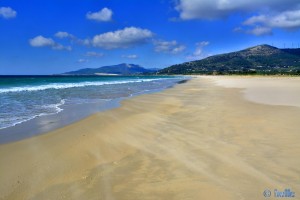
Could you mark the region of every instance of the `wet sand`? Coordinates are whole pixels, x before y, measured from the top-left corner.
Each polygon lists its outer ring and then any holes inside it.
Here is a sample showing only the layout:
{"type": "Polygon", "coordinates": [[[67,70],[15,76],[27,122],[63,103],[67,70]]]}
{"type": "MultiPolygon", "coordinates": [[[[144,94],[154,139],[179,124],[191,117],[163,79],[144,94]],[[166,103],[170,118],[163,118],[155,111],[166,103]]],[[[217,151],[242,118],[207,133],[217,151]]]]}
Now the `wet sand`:
{"type": "MultiPolygon", "coordinates": [[[[0,145],[0,199],[148,199],[263,199],[263,190],[270,189],[273,193],[274,189],[283,190],[288,188],[295,192],[297,198],[300,194],[300,130],[299,126],[300,110],[297,106],[283,106],[262,104],[249,101],[244,98],[245,89],[239,88],[240,82],[228,87],[217,86],[215,77],[198,77],[186,83],[158,93],[139,96],[122,102],[122,107],[96,114],[78,122],[46,134],[12,143],[0,145]]],[[[287,78],[273,78],[275,82],[281,81],[285,82],[287,78]]]]}

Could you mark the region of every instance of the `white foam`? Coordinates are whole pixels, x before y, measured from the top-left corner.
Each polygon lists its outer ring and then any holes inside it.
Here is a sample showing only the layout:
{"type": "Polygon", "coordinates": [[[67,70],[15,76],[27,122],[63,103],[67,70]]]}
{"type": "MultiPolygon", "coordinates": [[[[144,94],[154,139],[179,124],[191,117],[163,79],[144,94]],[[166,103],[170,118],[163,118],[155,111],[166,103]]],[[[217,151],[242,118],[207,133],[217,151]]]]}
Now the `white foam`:
{"type": "Polygon", "coordinates": [[[54,108],[56,112],[54,113],[58,113],[62,111],[63,109],[59,107],[65,104],[65,100],[63,99],[59,102],[61,103],[54,104],[44,105],[41,107],[49,109],[54,108]]]}
{"type": "Polygon", "coordinates": [[[96,82],[91,82],[71,83],[55,83],[47,84],[36,86],[32,86],[16,87],[6,88],[0,89],[0,93],[18,92],[31,91],[38,91],[52,89],[63,89],[80,87],[93,86],[109,85],[118,84],[132,83],[145,82],[153,81],[157,80],[161,80],[161,78],[157,79],[141,79],[137,80],[117,81],[109,81],[105,82],[101,81],[96,82]]]}
{"type": "Polygon", "coordinates": [[[37,117],[39,117],[47,115],[56,114],[62,111],[63,111],[63,109],[59,107],[65,104],[65,100],[63,98],[59,103],[55,104],[51,104],[42,106],[42,107],[47,108],[54,108],[55,110],[55,112],[49,113],[42,113],[30,116],[27,116],[26,119],[17,117],[14,117],[10,118],[11,123],[3,123],[0,119],[0,129],[2,129],[18,125],[19,124],[20,124],[33,119],[37,117]]]}

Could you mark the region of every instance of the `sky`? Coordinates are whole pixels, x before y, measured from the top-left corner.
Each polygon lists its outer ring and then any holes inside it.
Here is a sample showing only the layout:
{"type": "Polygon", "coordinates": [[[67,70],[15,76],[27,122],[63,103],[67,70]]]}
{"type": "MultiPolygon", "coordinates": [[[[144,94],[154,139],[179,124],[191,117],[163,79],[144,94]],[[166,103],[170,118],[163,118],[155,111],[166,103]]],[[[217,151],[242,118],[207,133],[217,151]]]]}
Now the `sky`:
{"type": "Polygon", "coordinates": [[[92,68],[123,63],[138,64],[146,68],[163,68],[175,64],[201,59],[213,55],[234,51],[261,44],[267,44],[282,48],[297,48],[300,43],[300,0],[294,0],[42,0],[0,0],[0,75],[24,75],[55,74],[85,68],[92,68]]]}

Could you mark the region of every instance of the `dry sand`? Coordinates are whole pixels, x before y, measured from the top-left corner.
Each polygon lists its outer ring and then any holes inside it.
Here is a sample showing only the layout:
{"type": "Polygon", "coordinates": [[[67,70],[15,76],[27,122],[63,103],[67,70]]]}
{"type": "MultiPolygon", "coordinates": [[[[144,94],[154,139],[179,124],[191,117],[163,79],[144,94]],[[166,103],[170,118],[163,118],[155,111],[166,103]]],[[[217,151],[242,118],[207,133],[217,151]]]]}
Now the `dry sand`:
{"type": "Polygon", "coordinates": [[[300,77],[250,77],[252,76],[246,77],[233,76],[231,77],[225,76],[217,77],[211,76],[210,79],[213,79],[217,85],[230,88],[246,88],[243,90],[244,96],[247,99],[254,102],[273,105],[278,105],[295,106],[300,107],[300,77]]]}
{"type": "MultiPolygon", "coordinates": [[[[300,128],[299,124],[300,112],[299,107],[266,105],[248,101],[243,98],[243,89],[226,88],[215,85],[216,78],[200,77],[162,92],[140,96],[124,101],[120,108],[93,115],[79,122],[40,136],[0,146],[0,199],[101,199],[145,199],[149,200],[172,199],[219,199],[264,199],[263,192],[267,188],[271,190],[290,188],[296,193],[296,199],[300,194],[300,128]]],[[[286,81],[285,77],[281,79],[276,78],[271,81],[286,81]]]]}

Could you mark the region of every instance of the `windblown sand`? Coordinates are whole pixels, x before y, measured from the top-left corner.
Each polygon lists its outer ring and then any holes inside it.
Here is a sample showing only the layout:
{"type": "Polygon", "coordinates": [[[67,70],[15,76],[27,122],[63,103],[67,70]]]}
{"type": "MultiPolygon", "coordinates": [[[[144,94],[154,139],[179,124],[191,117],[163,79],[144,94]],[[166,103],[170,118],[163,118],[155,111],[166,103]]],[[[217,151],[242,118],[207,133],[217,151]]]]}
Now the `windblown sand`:
{"type": "Polygon", "coordinates": [[[215,77],[211,76],[210,79],[214,80],[216,84],[224,87],[233,88],[244,88],[243,92],[245,98],[251,101],[264,104],[278,105],[295,106],[300,107],[300,77],[284,77],[286,78],[278,77],[237,77],[239,76],[227,77],[229,76],[215,77]]]}
{"type": "MultiPolygon", "coordinates": [[[[140,96],[124,101],[120,108],[96,114],[76,123],[52,132],[17,142],[0,145],[0,199],[81,199],[120,199],[137,200],[206,199],[264,199],[263,193],[264,189],[283,190],[287,188],[293,190],[298,198],[300,194],[300,108],[293,106],[278,106],[255,103],[244,99],[245,89],[237,88],[245,79],[240,79],[236,83],[234,78],[226,77],[227,80],[233,81],[233,85],[227,88],[216,85],[216,77],[200,77],[162,92],[140,96]]],[[[287,78],[273,78],[269,81],[276,83],[283,82],[288,85],[287,78]]],[[[256,85],[264,84],[264,79],[256,78],[256,85]]],[[[283,93],[288,98],[294,98],[292,93],[283,93]]],[[[299,79],[295,87],[300,88],[299,79]]],[[[276,87],[269,85],[272,89],[276,92],[276,87]]]]}

